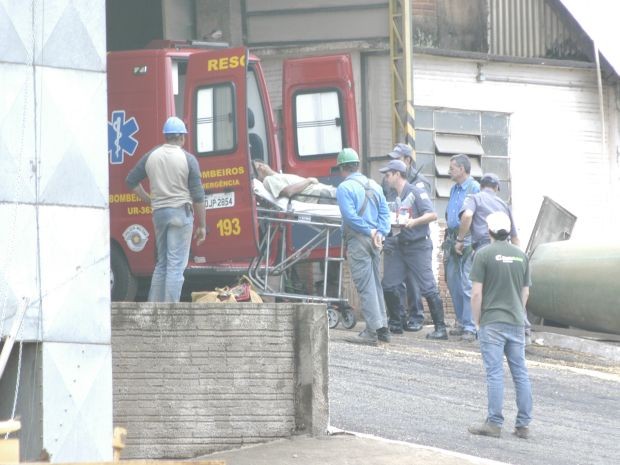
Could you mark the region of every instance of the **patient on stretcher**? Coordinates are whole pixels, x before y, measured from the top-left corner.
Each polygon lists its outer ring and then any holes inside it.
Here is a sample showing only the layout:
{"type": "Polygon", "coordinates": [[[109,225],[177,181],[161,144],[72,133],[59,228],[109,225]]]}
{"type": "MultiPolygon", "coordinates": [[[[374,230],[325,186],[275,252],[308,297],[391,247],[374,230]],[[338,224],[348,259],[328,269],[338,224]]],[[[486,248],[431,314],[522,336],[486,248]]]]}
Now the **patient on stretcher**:
{"type": "Polygon", "coordinates": [[[310,203],[332,203],[336,195],[336,187],[320,183],[315,177],[304,178],[294,174],[278,173],[266,164],[259,161],[253,161],[256,174],[258,179],[272,196],[277,199],[283,197],[288,198],[292,198],[298,201],[310,203]]]}

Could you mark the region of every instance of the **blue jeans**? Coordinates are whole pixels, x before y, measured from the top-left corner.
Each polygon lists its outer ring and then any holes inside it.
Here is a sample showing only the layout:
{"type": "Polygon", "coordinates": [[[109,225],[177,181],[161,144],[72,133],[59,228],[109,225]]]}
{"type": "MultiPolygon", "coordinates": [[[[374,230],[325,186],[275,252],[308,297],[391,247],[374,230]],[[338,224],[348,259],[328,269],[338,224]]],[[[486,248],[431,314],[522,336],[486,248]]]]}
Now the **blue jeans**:
{"type": "Polygon", "coordinates": [[[505,323],[491,323],[480,327],[479,333],[480,347],[486,374],[488,397],[488,411],[487,422],[502,426],[504,418],[502,413],[504,385],[503,357],[506,357],[515,387],[518,412],[516,419],[516,427],[528,426],[531,421],[532,403],[532,395],[531,386],[525,362],[525,350],[524,327],[505,323]]]}
{"type": "Polygon", "coordinates": [[[183,274],[188,262],[193,226],[193,214],[183,207],[179,208],[161,208],[153,211],[153,221],[156,238],[156,265],[153,274],[148,298],[148,302],[179,302],[184,279],[183,274]]]}
{"type": "Polygon", "coordinates": [[[472,284],[469,277],[473,261],[473,254],[471,253],[464,259],[461,257],[450,254],[447,261],[445,273],[456,316],[458,326],[467,331],[475,332],[475,326],[473,322],[471,304],[471,294],[472,284]]]}
{"type": "Polygon", "coordinates": [[[349,233],[346,239],[347,257],[352,279],[359,294],[362,313],[368,329],[373,332],[380,328],[387,327],[387,316],[381,283],[380,266],[380,253],[374,246],[371,238],[349,233]]]}

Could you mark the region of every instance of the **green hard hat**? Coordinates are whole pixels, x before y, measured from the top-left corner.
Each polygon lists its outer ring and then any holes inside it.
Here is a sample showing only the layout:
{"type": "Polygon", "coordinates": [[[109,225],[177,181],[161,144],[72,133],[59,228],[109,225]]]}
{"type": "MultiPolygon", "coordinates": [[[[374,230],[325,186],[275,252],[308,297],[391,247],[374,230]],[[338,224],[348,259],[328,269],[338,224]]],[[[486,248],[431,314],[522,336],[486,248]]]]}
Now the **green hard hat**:
{"type": "Polygon", "coordinates": [[[345,148],[340,151],[337,157],[337,166],[350,163],[359,163],[359,157],[357,153],[354,149],[350,148],[345,148]]]}

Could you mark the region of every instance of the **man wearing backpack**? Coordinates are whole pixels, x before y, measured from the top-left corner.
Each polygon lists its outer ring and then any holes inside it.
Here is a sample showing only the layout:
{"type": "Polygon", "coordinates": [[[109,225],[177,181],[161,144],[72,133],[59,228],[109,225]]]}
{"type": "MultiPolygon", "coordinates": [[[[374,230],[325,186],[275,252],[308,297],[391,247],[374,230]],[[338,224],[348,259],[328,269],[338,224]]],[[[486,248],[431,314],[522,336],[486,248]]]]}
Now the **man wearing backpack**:
{"type": "Polygon", "coordinates": [[[359,335],[346,339],[350,342],[374,345],[379,341],[390,342],[391,338],[387,323],[386,309],[381,285],[380,262],[380,254],[385,236],[390,232],[390,217],[387,202],[380,186],[374,181],[359,173],[359,157],[356,151],[350,148],[345,148],[338,154],[337,164],[341,174],[345,178],[337,188],[336,196],[343,223],[343,237],[347,250],[347,258],[352,278],[359,295],[366,327],[359,335]]]}

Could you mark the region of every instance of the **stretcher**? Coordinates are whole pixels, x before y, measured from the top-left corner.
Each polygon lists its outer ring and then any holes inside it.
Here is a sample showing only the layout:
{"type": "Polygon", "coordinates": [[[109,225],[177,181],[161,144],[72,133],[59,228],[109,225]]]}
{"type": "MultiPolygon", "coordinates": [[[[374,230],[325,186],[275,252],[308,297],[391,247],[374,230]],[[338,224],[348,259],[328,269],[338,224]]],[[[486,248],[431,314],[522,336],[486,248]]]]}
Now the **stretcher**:
{"type": "Polygon", "coordinates": [[[356,322],[355,316],[342,292],[343,269],[341,265],[344,261],[344,245],[341,235],[342,222],[339,209],[336,204],[311,203],[285,198],[274,198],[258,179],[253,179],[253,187],[257,203],[257,215],[260,234],[258,255],[251,261],[248,271],[248,276],[257,292],[262,296],[273,297],[278,300],[323,303],[327,304],[330,329],[335,327],[340,320],[345,328],[352,328],[356,322]],[[323,277],[321,285],[314,288],[315,293],[291,292],[290,287],[291,276],[295,265],[308,261],[321,263],[323,277]],[[338,268],[335,291],[328,292],[328,282],[335,277],[328,272],[330,266],[338,268]]]}

